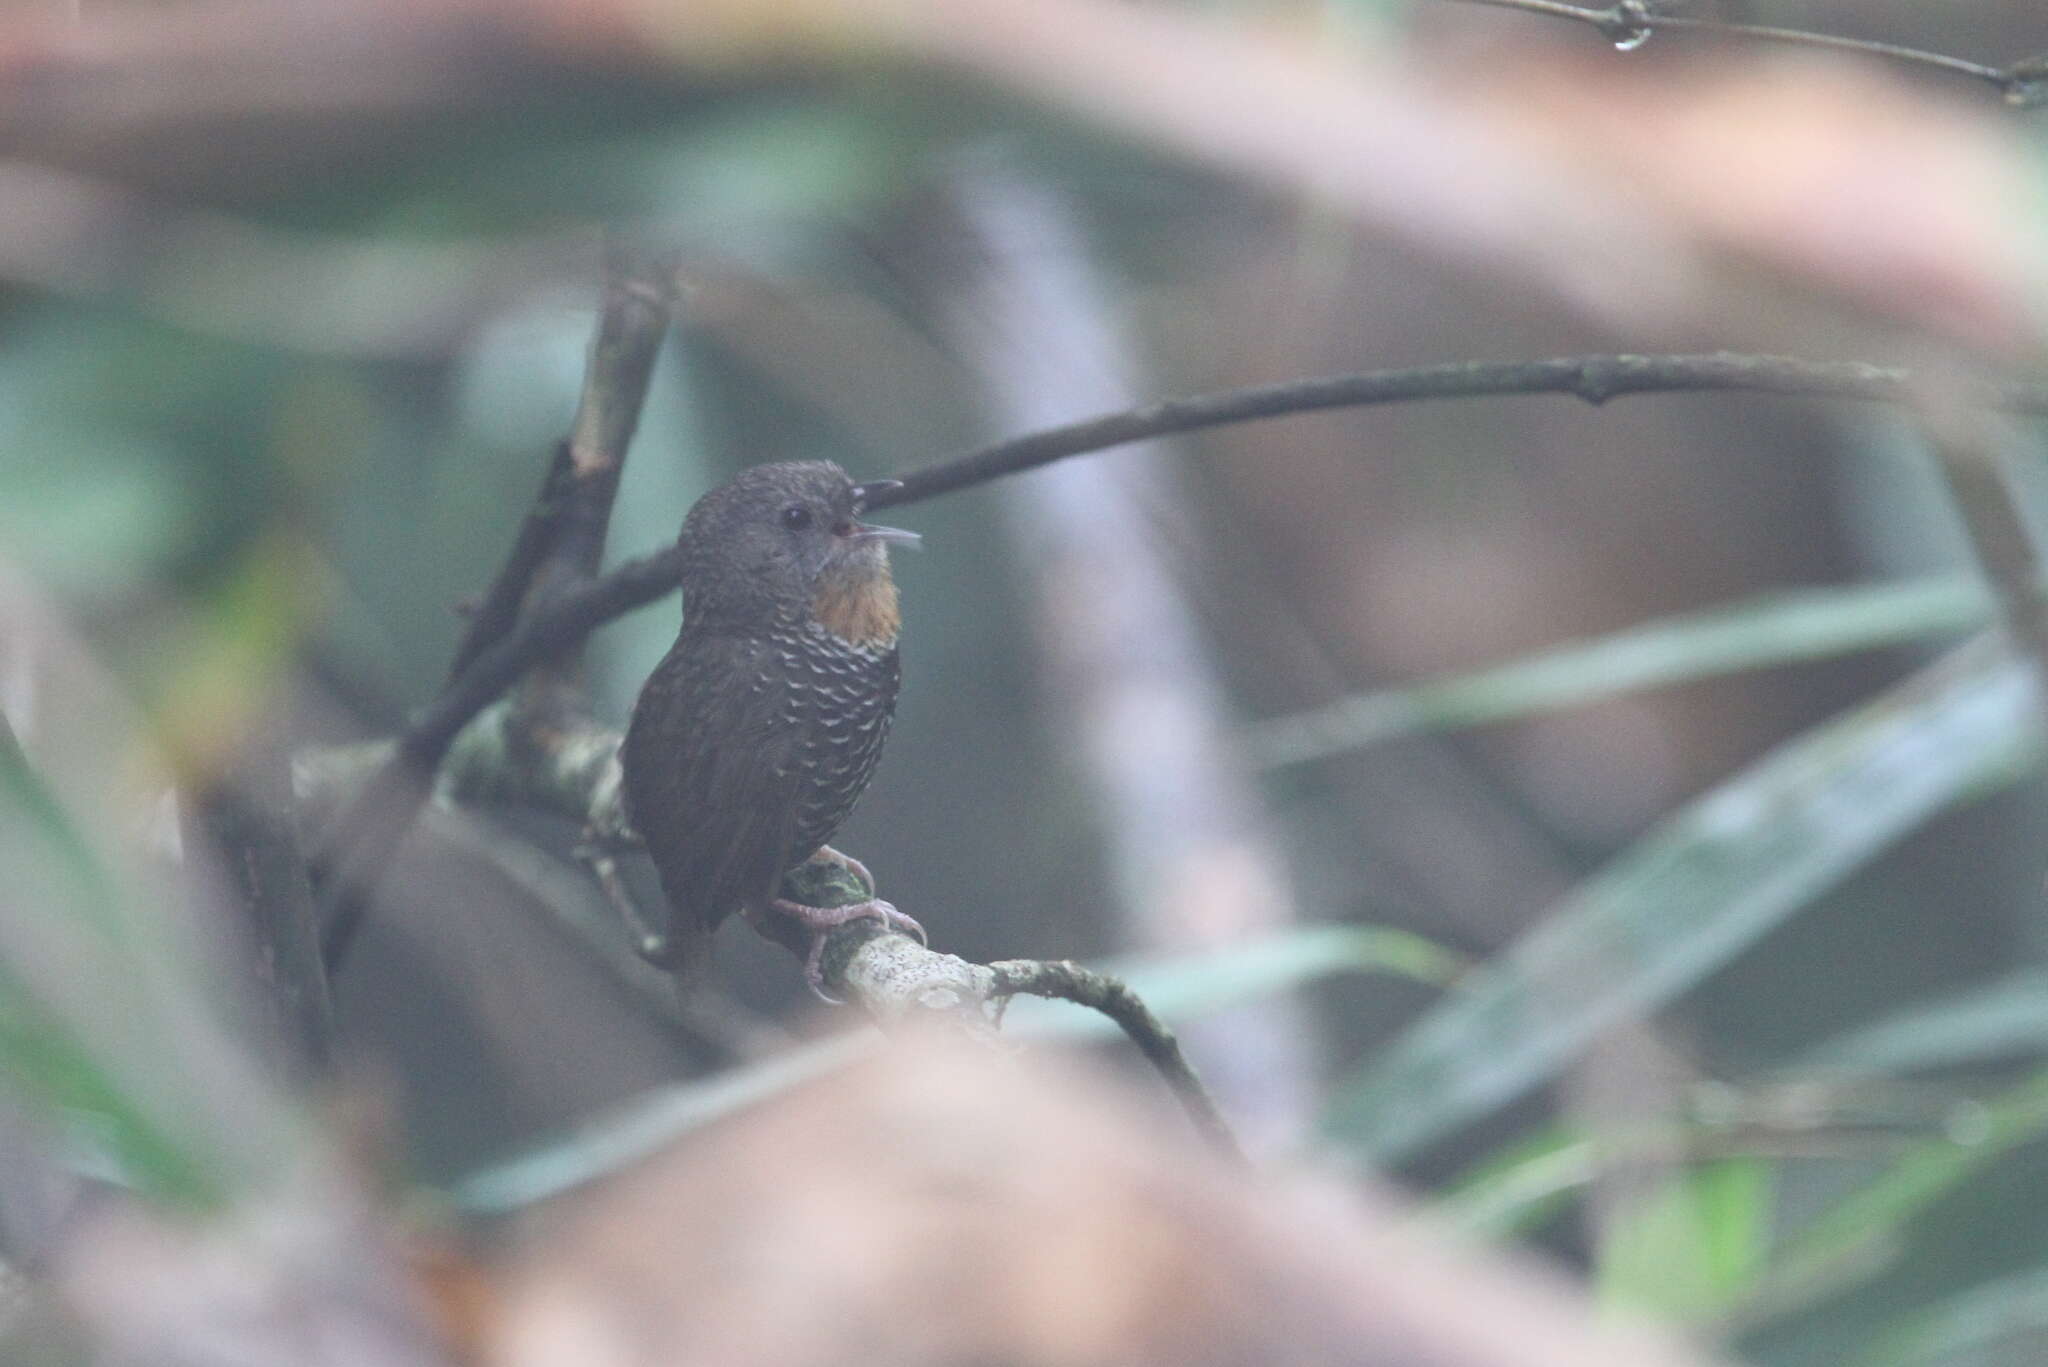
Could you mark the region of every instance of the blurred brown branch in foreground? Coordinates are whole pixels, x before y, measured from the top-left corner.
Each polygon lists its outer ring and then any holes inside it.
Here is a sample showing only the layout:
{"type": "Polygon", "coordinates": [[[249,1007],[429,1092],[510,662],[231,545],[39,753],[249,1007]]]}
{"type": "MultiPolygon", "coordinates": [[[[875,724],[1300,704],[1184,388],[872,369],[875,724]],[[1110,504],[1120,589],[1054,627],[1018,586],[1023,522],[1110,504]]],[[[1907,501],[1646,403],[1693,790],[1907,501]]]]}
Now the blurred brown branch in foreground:
{"type": "Polygon", "coordinates": [[[1346,1364],[1374,1367],[1704,1367],[1710,1360],[1644,1333],[1597,1327],[1589,1307],[1537,1268],[1446,1245],[1388,1197],[1333,1178],[1254,1183],[1163,1133],[1160,1123],[1099,1077],[1024,1058],[991,1068],[987,1052],[926,1037],[724,1122],[619,1176],[534,1213],[503,1252],[461,1245],[420,1219],[399,1220],[363,1196],[376,1185],[333,1168],[248,1197],[242,1208],[202,1228],[114,1203],[79,1224],[59,1255],[58,1302],[36,1295],[25,1307],[31,1344],[117,1367],[285,1362],[311,1367],[478,1364],[482,1367],[816,1367],[859,1360],[917,1364],[1346,1364]]]}
{"type": "Polygon", "coordinates": [[[1595,1332],[1586,1313],[1540,1275],[1444,1247],[1379,1197],[1367,1203],[1334,1183],[1247,1184],[1171,1139],[1101,1081],[1032,1061],[992,1069],[984,1052],[909,1046],[733,1121],[623,1178],[538,1216],[508,1278],[491,1360],[512,1367],[624,1367],[700,1363],[729,1367],[796,1367],[841,1362],[1062,1364],[1354,1363],[1385,1367],[1677,1367],[1702,1360],[1644,1336],[1595,1332]]]}

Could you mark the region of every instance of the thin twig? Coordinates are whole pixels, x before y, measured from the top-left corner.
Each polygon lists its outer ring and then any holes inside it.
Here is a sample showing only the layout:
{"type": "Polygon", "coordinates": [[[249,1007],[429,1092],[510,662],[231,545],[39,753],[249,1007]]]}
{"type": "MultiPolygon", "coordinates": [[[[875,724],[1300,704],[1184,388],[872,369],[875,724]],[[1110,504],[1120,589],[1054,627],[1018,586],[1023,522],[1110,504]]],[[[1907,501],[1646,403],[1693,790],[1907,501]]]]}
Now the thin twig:
{"type": "Polygon", "coordinates": [[[1216,1152],[1238,1165],[1249,1165],[1242,1149],[1210,1093],[1184,1057],[1174,1032],[1120,979],[1080,967],[1070,961],[1011,960],[989,964],[995,978],[988,998],[997,1004],[1021,994],[1064,1000],[1101,1012],[1118,1025],[1165,1080],[1198,1132],[1216,1152]]]}
{"type": "Polygon", "coordinates": [[[615,247],[608,257],[608,281],[578,413],[570,437],[555,454],[540,499],[561,509],[532,513],[490,597],[524,598],[521,617],[555,617],[553,629],[501,631],[503,604],[490,601],[491,621],[465,636],[466,665],[452,675],[435,704],[400,737],[391,759],[362,789],[335,824],[326,848],[329,886],[321,949],[330,975],[342,964],[363,918],[370,895],[431,791],[434,773],[463,725],[531,666],[574,650],[597,622],[577,626],[582,601],[603,585],[588,580],[601,560],[609,516],[624,456],[644,402],[655,356],[667,331],[673,295],[671,271],[658,257],[615,247]]]}
{"type": "Polygon", "coordinates": [[[1803,30],[1659,13],[1647,0],[1625,0],[1607,7],[1580,6],[1555,0],[1464,0],[1471,3],[1588,23],[1618,47],[1632,51],[1657,30],[1706,32],[1736,38],[1853,52],[1965,76],[1996,86],[2007,102],[2025,109],[2048,101],[2048,57],[2031,57],[2000,68],[1944,54],[1884,42],[1803,30]]]}
{"type": "Polygon", "coordinates": [[[2012,437],[2000,427],[1999,419],[1956,393],[1932,394],[1921,410],[1922,426],[1935,452],[1952,498],[1962,518],[1980,568],[1995,597],[2009,638],[2032,666],[2043,707],[2048,709],[2048,593],[2043,593],[2041,558],[2023,519],[2011,481],[2008,452],[2012,437]]]}
{"type": "Polygon", "coordinates": [[[484,651],[514,630],[536,573],[559,534],[566,510],[571,471],[570,444],[566,439],[557,445],[540,489],[523,520],[513,546],[487,590],[468,613],[468,621],[452,658],[447,677],[450,683],[459,678],[484,651]]]}
{"type": "MultiPolygon", "coordinates": [[[[1521,362],[1460,362],[1287,382],[1165,401],[1019,437],[903,476],[902,487],[879,494],[871,505],[880,508],[919,501],[1077,455],[1158,436],[1299,413],[1423,400],[1552,393],[1573,395],[1595,405],[1623,395],[1659,392],[1740,391],[1898,403],[1915,399],[1908,371],[1854,362],[1826,362],[1779,356],[1714,353],[1699,355],[1604,355],[1521,362]]],[[[2006,387],[1993,400],[2000,408],[2048,414],[2048,386],[2035,384],[2006,387]]]]}
{"type": "MultiPolygon", "coordinates": [[[[876,509],[928,499],[1071,457],[1158,436],[1305,412],[1423,400],[1548,393],[1572,395],[1597,405],[1620,395],[1662,392],[1740,391],[1893,403],[1913,401],[1911,373],[1862,363],[1811,361],[1785,357],[1718,353],[1702,355],[1605,355],[1513,363],[1464,362],[1305,380],[1170,400],[1020,437],[907,474],[902,485],[871,500],[876,509]]],[[[392,760],[364,788],[340,826],[347,833],[379,821],[374,848],[387,855],[411,824],[430,789],[430,777],[463,727],[538,661],[577,643],[598,627],[673,590],[680,578],[681,553],[673,546],[566,591],[529,614],[515,630],[481,653],[398,738],[392,760]]],[[[2019,412],[2048,413],[2048,385],[2010,385],[1992,395],[1993,406],[2019,412]]],[[[329,921],[330,970],[335,940],[345,945],[354,924],[329,921]]],[[[329,848],[367,848],[362,841],[342,841],[329,848]]]]}

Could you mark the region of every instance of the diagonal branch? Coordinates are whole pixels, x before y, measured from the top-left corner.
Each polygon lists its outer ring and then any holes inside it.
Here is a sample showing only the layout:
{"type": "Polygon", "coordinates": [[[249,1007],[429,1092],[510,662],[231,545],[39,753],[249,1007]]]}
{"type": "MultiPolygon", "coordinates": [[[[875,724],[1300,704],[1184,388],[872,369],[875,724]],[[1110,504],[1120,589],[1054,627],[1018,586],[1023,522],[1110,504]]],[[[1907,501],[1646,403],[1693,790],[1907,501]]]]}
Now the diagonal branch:
{"type": "Polygon", "coordinates": [[[2023,516],[2012,480],[2012,436],[1995,416],[1985,412],[1963,392],[1931,392],[1921,410],[1922,425],[1961,518],[1980,568],[1997,601],[2009,639],[2033,670],[2043,705],[2048,705],[2048,592],[2044,592],[2040,554],[2023,516]]]}
{"type": "Polygon", "coordinates": [[[451,663],[448,678],[452,684],[485,651],[515,629],[536,584],[543,597],[565,576],[594,577],[601,563],[611,510],[625,454],[637,427],[654,362],[672,314],[673,263],[615,238],[607,244],[605,296],[571,434],[557,446],[540,490],[503,565],[473,613],[451,663]]]}
{"type": "Polygon", "coordinates": [[[451,684],[461,677],[483,652],[510,634],[516,626],[532,583],[551,547],[557,542],[566,515],[571,471],[569,442],[558,443],[541,487],[524,518],[512,548],[486,591],[468,611],[468,621],[450,663],[446,682],[451,684]]]}

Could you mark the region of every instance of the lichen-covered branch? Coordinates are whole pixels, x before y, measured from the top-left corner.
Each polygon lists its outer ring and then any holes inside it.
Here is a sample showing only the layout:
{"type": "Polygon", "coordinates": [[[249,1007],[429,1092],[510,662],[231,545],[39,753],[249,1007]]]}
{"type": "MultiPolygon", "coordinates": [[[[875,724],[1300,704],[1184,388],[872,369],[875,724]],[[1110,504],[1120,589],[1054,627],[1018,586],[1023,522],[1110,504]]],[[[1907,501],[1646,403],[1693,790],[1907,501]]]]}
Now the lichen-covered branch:
{"type": "Polygon", "coordinates": [[[1174,1032],[1122,980],[1064,961],[1011,960],[989,965],[995,979],[992,995],[998,1003],[1020,994],[1065,1000],[1103,1013],[1119,1026],[1166,1081],[1201,1135],[1218,1153],[1242,1165],[1246,1160],[1237,1139],[1208,1091],[1182,1053],[1174,1032]]]}

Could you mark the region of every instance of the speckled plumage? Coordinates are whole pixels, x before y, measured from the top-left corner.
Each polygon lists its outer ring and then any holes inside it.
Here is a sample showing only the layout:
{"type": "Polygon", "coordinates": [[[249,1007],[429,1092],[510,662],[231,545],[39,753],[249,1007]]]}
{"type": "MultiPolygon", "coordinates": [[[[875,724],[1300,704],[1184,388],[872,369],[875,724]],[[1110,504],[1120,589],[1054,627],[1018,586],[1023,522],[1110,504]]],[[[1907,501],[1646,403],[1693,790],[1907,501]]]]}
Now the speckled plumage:
{"type": "Polygon", "coordinates": [[[621,753],[628,810],[657,867],[670,909],[664,960],[685,971],[702,962],[707,935],[734,911],[767,907],[782,876],[831,840],[869,782],[891,724],[899,681],[894,585],[889,576],[885,541],[908,536],[858,524],[859,490],[837,465],[809,461],[753,467],[698,501],[683,526],[685,619],[677,641],[641,690],[621,753]],[[808,526],[791,528],[797,507],[810,510],[808,526]]]}

